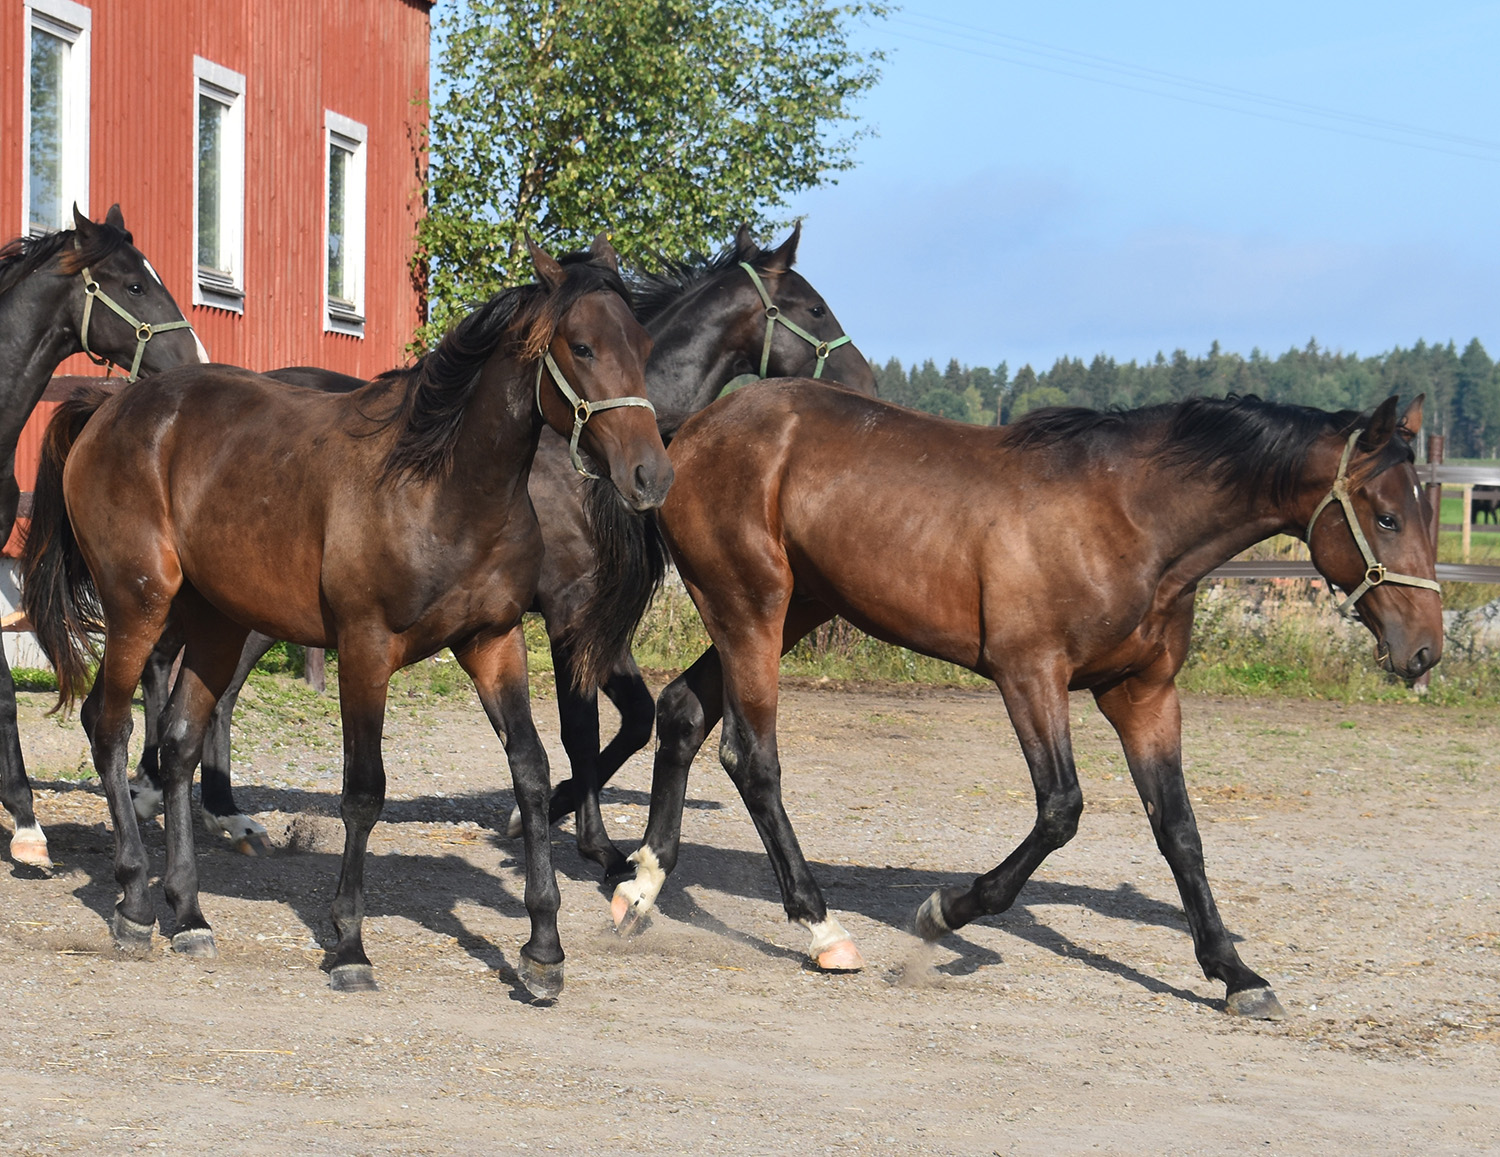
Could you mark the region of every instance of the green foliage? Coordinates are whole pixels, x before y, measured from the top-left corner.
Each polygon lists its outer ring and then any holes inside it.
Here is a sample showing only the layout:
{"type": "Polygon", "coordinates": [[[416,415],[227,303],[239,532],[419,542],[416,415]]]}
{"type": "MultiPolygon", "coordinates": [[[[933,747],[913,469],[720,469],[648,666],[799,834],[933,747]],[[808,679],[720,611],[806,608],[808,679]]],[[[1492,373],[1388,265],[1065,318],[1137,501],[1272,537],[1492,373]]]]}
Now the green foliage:
{"type": "Polygon", "coordinates": [[[16,691],[57,692],[57,684],[55,675],[51,670],[23,667],[11,668],[11,674],[16,691]]]}
{"type": "Polygon", "coordinates": [[[878,52],[863,56],[848,43],[851,23],[886,15],[883,2],[808,0],[592,0],[460,0],[442,16],[429,133],[428,213],[419,227],[416,272],[427,279],[430,307],[427,339],[437,336],[467,304],[532,276],[522,240],[525,231],[554,248],[580,247],[603,228],[626,259],[710,251],[743,221],[764,228],[788,198],[851,166],[859,131],[836,131],[853,118],[849,106],[878,79],[878,52]]]}

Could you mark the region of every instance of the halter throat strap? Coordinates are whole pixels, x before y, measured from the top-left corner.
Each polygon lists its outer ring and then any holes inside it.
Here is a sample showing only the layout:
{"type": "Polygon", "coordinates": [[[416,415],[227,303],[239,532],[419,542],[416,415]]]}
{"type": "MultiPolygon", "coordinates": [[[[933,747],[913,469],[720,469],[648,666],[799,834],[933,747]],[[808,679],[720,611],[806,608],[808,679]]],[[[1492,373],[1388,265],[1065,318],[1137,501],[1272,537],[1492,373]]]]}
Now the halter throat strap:
{"type": "Polygon", "coordinates": [[[1350,615],[1350,610],[1365,593],[1373,587],[1388,582],[1440,591],[1440,586],[1436,581],[1389,571],[1377,559],[1361,527],[1352,503],[1347,483],[1347,472],[1353,449],[1363,430],[1357,430],[1349,436],[1341,456],[1337,474],[1331,490],[1318,504],[1309,520],[1305,537],[1310,546],[1313,529],[1324,510],[1335,500],[1342,506],[1346,520],[1366,565],[1364,579],[1336,610],[1341,615],[1350,615]]]}
{"type": "Polygon", "coordinates": [[[132,362],[126,377],[127,382],[135,382],[139,376],[139,369],[147,343],[155,334],[178,329],[192,329],[191,323],[185,319],[154,324],[140,321],[104,292],[87,267],[83,267],[81,273],[84,282],[85,300],[79,339],[85,354],[94,364],[116,368],[119,364],[106,355],[97,354],[90,348],[88,337],[93,306],[96,299],[119,316],[135,330],[137,344],[132,362]]]}
{"type": "Polygon", "coordinates": [[[651,402],[643,397],[629,396],[590,401],[580,396],[570,385],[548,350],[537,363],[536,390],[536,401],[538,412],[543,414],[541,393],[544,371],[549,374],[555,386],[573,410],[573,425],[569,445],[571,461],[578,474],[591,479],[600,477],[585,468],[578,449],[579,441],[583,428],[594,414],[604,410],[630,406],[640,406],[648,409],[654,416],[656,412],[651,402]]]}
{"type": "Polygon", "coordinates": [[[739,262],[740,267],[748,274],[764,305],[767,322],[759,373],[761,379],[768,377],[768,366],[776,325],[779,324],[814,347],[817,360],[812,377],[819,380],[829,354],[837,348],[852,341],[847,334],[826,342],[795,323],[785,318],[773,301],[756,271],[749,262],[739,262]]]}

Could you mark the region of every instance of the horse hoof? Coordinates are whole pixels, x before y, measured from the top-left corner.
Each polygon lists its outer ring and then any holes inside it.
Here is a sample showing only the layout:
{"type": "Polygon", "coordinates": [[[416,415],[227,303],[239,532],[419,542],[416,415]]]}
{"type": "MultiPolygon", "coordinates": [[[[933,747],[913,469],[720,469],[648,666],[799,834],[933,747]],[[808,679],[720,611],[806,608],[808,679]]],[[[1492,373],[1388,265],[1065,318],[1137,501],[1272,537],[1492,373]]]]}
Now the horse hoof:
{"type": "Polygon", "coordinates": [[[858,972],[866,966],[862,956],[852,939],[846,939],[833,944],[818,954],[815,960],[818,970],[829,972],[858,972]]]}
{"type": "Polygon", "coordinates": [[[218,953],[212,932],[208,929],[199,928],[177,932],[172,938],[172,950],[176,953],[199,959],[217,959],[218,953]]]}
{"type": "Polygon", "coordinates": [[[333,990],[346,993],[377,992],[378,988],[371,965],[354,963],[336,966],[331,970],[329,984],[333,990]]]}
{"type": "Polygon", "coordinates": [[[111,929],[115,948],[123,954],[130,956],[145,956],[151,952],[154,924],[141,924],[127,918],[116,909],[111,929]]]}
{"type": "Polygon", "coordinates": [[[10,843],[11,856],[15,863],[48,872],[52,871],[53,867],[45,837],[38,831],[34,833],[26,832],[17,832],[10,843]]]}
{"type": "Polygon", "coordinates": [[[269,854],[271,850],[271,845],[267,836],[263,833],[251,833],[243,836],[233,842],[232,848],[236,853],[251,857],[261,857],[269,854]]]}
{"type": "Polygon", "coordinates": [[[535,1001],[553,1001],[560,995],[564,986],[564,966],[562,962],[554,964],[544,964],[533,960],[522,951],[519,958],[518,975],[520,980],[535,1001]]]}
{"type": "Polygon", "coordinates": [[[513,807],[507,822],[505,833],[506,838],[514,839],[523,836],[523,826],[519,807],[513,807]]]}
{"type": "Polygon", "coordinates": [[[611,914],[617,934],[623,938],[628,938],[643,932],[649,924],[650,909],[639,902],[633,902],[617,889],[611,902],[611,914]]]}
{"type": "Polygon", "coordinates": [[[1228,995],[1226,1002],[1226,1011],[1231,1014],[1248,1018],[1279,1022],[1286,1020],[1286,1012],[1270,987],[1258,987],[1237,991],[1228,995]]]}
{"type": "Polygon", "coordinates": [[[916,933],[926,942],[933,942],[948,934],[951,930],[943,916],[942,908],[941,891],[935,891],[920,906],[916,915],[915,924],[916,933]]]}

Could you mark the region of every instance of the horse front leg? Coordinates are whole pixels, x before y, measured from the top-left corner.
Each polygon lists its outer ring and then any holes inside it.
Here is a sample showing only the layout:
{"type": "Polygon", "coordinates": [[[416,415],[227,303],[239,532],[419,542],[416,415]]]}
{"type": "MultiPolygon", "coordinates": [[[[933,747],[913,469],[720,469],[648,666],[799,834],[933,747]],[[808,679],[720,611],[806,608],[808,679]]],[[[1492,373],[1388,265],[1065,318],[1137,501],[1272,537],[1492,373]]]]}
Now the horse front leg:
{"type": "Polygon", "coordinates": [[[171,684],[172,667],[183,645],[182,632],[169,620],[169,628],[154,647],[142,671],[141,688],[143,707],[143,746],[132,788],[132,796],[137,817],[143,821],[152,819],[163,806],[163,780],[160,770],[160,741],[162,721],[172,689],[171,684]]]}
{"type": "Polygon", "coordinates": [[[481,636],[455,654],[472,679],[484,709],[506,751],[521,817],[526,867],[524,898],[531,925],[531,936],[521,949],[517,972],[523,984],[536,1000],[554,1000],[562,991],[564,980],[564,955],[557,926],[560,897],[551,858],[551,826],[547,814],[550,784],[548,760],[531,715],[527,677],[525,639],[520,625],[502,635],[481,636]]]}
{"type": "Polygon", "coordinates": [[[344,992],[376,991],[377,987],[372,966],[362,942],[365,861],[369,836],[383,809],[386,786],[382,749],[383,721],[393,665],[388,638],[378,638],[363,645],[342,636],[338,641],[340,704],[344,752],[344,767],[341,809],[346,834],[340,877],[331,912],[338,938],[329,970],[331,988],[344,992]]]}
{"type": "Polygon", "coordinates": [[[252,856],[265,854],[270,846],[265,826],[242,812],[233,795],[231,772],[231,721],[238,697],[255,666],[276,643],[271,637],[252,631],[245,641],[232,678],[213,711],[204,743],[201,774],[203,814],[205,826],[210,832],[226,834],[235,852],[252,856]]]}
{"type": "Polygon", "coordinates": [[[1056,669],[1030,673],[1029,677],[1003,676],[997,680],[1029,768],[1036,796],[1036,819],[1030,832],[1003,862],[975,880],[968,889],[945,887],[934,892],[919,908],[916,918],[916,930],[923,939],[932,942],[980,917],[1005,911],[1012,905],[1021,888],[1050,853],[1065,845],[1074,836],[1083,808],[1069,732],[1067,679],[1059,662],[1056,669]]]}
{"type": "MultiPolygon", "coordinates": [[[[25,769],[19,734],[13,677],[2,649],[0,649],[0,802],[13,818],[14,830],[10,846],[11,856],[16,863],[46,871],[53,869],[46,838],[34,814],[32,788],[25,769]]],[[[13,472],[14,460],[13,454],[0,475],[0,530],[7,538],[15,521],[20,491],[13,472]]]]}
{"type": "Polygon", "coordinates": [[[1226,984],[1226,1010],[1235,1015],[1277,1021],[1285,1019],[1285,1012],[1267,981],[1243,963],[1222,921],[1207,879],[1201,839],[1184,780],[1181,755],[1181,713],[1172,671],[1136,676],[1095,694],[1097,703],[1120,737],[1133,780],[1144,805],[1158,847],[1173,873],[1190,927],[1197,957],[1206,977],[1226,984]]]}

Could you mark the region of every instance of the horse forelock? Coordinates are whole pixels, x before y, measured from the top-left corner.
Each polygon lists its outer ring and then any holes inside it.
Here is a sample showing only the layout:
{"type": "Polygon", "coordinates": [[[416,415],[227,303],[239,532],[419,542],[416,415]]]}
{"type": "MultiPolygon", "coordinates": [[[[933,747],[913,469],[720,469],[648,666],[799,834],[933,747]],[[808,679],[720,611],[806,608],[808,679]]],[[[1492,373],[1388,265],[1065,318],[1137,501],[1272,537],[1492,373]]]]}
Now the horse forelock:
{"type": "Polygon", "coordinates": [[[74,230],[62,230],[34,237],[17,237],[0,247],[0,294],[7,292],[60,253],[59,266],[64,274],[77,274],[83,268],[101,261],[133,241],[129,232],[101,221],[87,238],[83,238],[74,230]]]}

